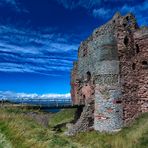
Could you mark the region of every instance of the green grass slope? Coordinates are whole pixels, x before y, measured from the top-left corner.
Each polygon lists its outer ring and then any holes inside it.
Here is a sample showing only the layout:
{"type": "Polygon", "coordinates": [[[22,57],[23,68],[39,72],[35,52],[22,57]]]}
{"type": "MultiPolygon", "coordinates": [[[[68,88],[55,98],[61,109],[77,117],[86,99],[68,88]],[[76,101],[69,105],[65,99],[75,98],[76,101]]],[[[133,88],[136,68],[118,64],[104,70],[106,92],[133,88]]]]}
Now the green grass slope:
{"type": "Polygon", "coordinates": [[[74,119],[76,109],[64,109],[59,112],[53,115],[51,119],[50,117],[49,123],[49,127],[54,127],[58,125],[67,123],[73,121],[74,119]]]}
{"type": "Polygon", "coordinates": [[[10,141],[7,140],[5,136],[5,134],[4,136],[0,130],[0,148],[12,148],[12,146],[10,142],[10,141]]]}
{"type": "Polygon", "coordinates": [[[76,136],[77,137],[72,138],[73,140],[84,145],[84,146],[92,148],[148,148],[148,113],[146,113],[142,115],[129,127],[123,128],[120,132],[112,134],[101,133],[93,131],[94,132],[81,133],[76,136]]]}
{"type": "MultiPolygon", "coordinates": [[[[0,146],[3,148],[7,148],[6,143],[8,146],[8,144],[12,145],[13,148],[52,148],[50,147],[58,148],[65,147],[69,148],[71,147],[75,147],[73,143],[66,139],[65,137],[57,135],[56,133],[49,128],[46,128],[35,122],[36,121],[24,115],[27,111],[28,110],[14,109],[0,109],[0,134],[2,135],[0,138],[0,146]],[[1,142],[1,141],[5,141],[6,142],[1,142]]],[[[52,119],[53,121],[55,117],[53,115],[52,119]]],[[[72,113],[70,112],[72,111],[68,110],[69,113],[72,113]]]]}
{"type": "MultiPolygon", "coordinates": [[[[34,120],[24,115],[21,110],[5,109],[0,109],[0,148],[37,148],[85,148],[140,148],[148,148],[148,113],[146,113],[141,116],[133,123],[131,127],[124,128],[123,130],[117,133],[113,134],[109,134],[101,133],[93,131],[84,133],[80,133],[73,137],[68,137],[63,134],[63,132],[59,133],[53,131],[53,127],[65,123],[72,121],[74,118],[75,109],[70,109],[60,110],[62,111],[53,115],[49,119],[49,127],[47,128],[43,127],[34,120]]],[[[23,112],[27,112],[25,109],[23,112]]]]}

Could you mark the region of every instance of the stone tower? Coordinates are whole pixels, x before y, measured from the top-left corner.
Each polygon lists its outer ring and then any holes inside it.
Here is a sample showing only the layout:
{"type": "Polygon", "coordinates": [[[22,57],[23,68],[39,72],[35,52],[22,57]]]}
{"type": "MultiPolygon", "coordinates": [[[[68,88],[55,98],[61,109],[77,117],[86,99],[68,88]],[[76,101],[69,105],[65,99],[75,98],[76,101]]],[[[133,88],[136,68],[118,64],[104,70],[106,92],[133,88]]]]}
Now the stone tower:
{"type": "Polygon", "coordinates": [[[91,121],[94,120],[93,125],[94,130],[110,132],[116,131],[134,119],[142,112],[148,112],[148,28],[146,27],[139,28],[136,22],[134,15],[130,13],[124,16],[121,16],[120,13],[116,13],[111,20],[104,25],[94,30],[91,36],[86,40],[82,42],[79,48],[78,53],[78,61],[74,62],[74,66],[71,75],[71,95],[74,105],[86,105],[78,121],[73,128],[77,131],[81,131],[78,129],[84,130],[88,129],[90,124],[85,125],[84,120],[90,120],[90,117],[88,117],[92,112],[91,121]]]}

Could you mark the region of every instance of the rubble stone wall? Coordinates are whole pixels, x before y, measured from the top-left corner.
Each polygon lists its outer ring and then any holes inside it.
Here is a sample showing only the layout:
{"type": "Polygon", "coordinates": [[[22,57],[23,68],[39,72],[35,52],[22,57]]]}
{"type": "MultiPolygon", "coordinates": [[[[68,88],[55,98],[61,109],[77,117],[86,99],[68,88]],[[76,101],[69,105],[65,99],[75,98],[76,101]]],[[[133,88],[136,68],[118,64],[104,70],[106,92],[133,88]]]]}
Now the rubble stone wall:
{"type": "Polygon", "coordinates": [[[138,100],[138,104],[140,107],[141,112],[148,112],[148,28],[147,28],[143,27],[145,28],[140,29],[134,33],[135,45],[135,49],[139,51],[137,52],[136,53],[136,58],[134,58],[136,64],[135,65],[135,69],[137,69],[138,88],[137,97],[139,98],[138,100]]]}
{"type": "MultiPolygon", "coordinates": [[[[107,23],[99,28],[95,29],[91,36],[86,40],[82,42],[79,48],[78,53],[78,61],[74,63],[74,67],[71,74],[71,93],[72,99],[74,104],[81,105],[81,104],[88,105],[91,99],[95,101],[94,108],[94,128],[95,130],[111,132],[119,129],[123,126],[129,123],[133,120],[142,112],[148,112],[148,27],[139,28],[136,22],[135,16],[129,13],[125,16],[122,16],[117,12],[112,19],[107,23]]],[[[84,115],[86,113],[81,113],[84,115]]]]}

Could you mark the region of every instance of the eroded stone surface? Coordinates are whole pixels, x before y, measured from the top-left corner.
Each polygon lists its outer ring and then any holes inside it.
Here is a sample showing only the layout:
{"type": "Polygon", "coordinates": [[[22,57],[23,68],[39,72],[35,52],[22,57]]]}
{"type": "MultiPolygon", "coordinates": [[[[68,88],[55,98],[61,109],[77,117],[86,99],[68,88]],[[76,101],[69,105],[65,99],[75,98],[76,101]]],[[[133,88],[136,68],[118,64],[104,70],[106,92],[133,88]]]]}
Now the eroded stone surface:
{"type": "Polygon", "coordinates": [[[94,110],[94,100],[92,99],[90,100],[89,100],[83,109],[83,111],[80,117],[76,123],[77,124],[75,124],[69,128],[68,132],[64,133],[67,135],[71,136],[77,134],[79,132],[84,132],[92,129],[94,122],[94,114],[93,116],[94,110]]]}
{"type": "MultiPolygon", "coordinates": [[[[79,105],[83,104],[87,106],[91,100],[94,100],[94,114],[90,108],[90,111],[94,117],[94,128],[95,130],[111,132],[119,129],[123,126],[130,122],[134,119],[142,112],[148,112],[148,28],[146,27],[139,28],[136,22],[134,15],[129,13],[125,16],[122,16],[117,12],[112,19],[104,25],[94,30],[94,31],[90,37],[81,43],[78,53],[78,61],[74,62],[74,67],[72,71],[71,80],[71,94],[73,103],[79,105]]],[[[83,121],[81,117],[76,124],[75,129],[81,125],[84,121],[89,119],[85,113],[85,108],[82,114],[82,116],[87,119],[83,121]]],[[[83,131],[89,127],[86,127],[83,131]]]]}

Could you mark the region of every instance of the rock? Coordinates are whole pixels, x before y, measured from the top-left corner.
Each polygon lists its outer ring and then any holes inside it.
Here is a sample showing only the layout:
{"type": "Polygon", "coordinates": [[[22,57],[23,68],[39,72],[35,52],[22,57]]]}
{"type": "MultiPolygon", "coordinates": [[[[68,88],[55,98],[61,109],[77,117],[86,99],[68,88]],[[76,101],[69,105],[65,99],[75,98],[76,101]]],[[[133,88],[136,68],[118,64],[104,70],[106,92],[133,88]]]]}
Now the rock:
{"type": "Polygon", "coordinates": [[[72,123],[67,123],[66,126],[66,128],[70,129],[73,125],[72,123]]]}
{"type": "Polygon", "coordinates": [[[71,136],[72,136],[79,132],[83,132],[91,129],[89,128],[92,127],[94,123],[94,115],[93,117],[94,109],[94,100],[91,100],[88,104],[87,103],[83,109],[83,111],[80,117],[76,123],[77,124],[75,124],[69,128],[67,133],[65,134],[71,136]]]}

